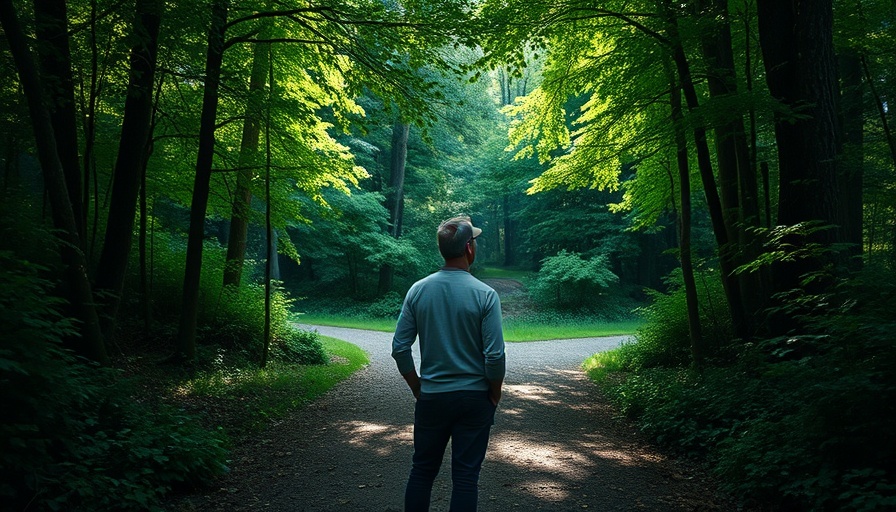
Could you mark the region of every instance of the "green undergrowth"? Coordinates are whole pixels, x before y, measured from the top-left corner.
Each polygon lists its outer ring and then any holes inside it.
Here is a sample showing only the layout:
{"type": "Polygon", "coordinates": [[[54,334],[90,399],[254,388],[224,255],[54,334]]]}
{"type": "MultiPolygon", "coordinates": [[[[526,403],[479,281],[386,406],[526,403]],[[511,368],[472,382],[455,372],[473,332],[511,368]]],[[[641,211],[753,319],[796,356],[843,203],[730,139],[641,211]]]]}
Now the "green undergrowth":
{"type": "MultiPolygon", "coordinates": [[[[514,318],[506,318],[503,322],[505,342],[520,342],[625,335],[633,334],[642,323],[638,320],[605,321],[583,318],[551,318],[543,316],[540,317],[514,318]]],[[[322,314],[298,314],[293,316],[294,321],[299,324],[333,326],[387,332],[393,332],[397,322],[393,319],[346,315],[322,314]]]]}
{"type": "MultiPolygon", "coordinates": [[[[622,413],[636,421],[645,434],[665,447],[707,463],[723,488],[747,504],[761,504],[764,510],[822,511],[836,510],[871,511],[896,509],[894,410],[896,402],[896,357],[892,306],[896,291],[892,271],[869,268],[823,297],[813,297],[815,303],[839,306],[823,315],[806,316],[803,333],[742,342],[727,337],[706,338],[706,364],[697,372],[690,363],[683,289],[675,288],[668,294],[655,294],[653,304],[644,309],[645,325],[637,332],[636,341],[586,359],[583,367],[622,413]]],[[[721,298],[721,282],[705,280],[715,288],[702,291],[703,304],[721,298]]],[[[704,326],[714,326],[707,309],[701,319],[704,326]]],[[[723,334],[727,329],[723,324],[714,330],[723,334]]]]}
{"type": "Polygon", "coordinates": [[[197,372],[194,377],[176,384],[170,391],[175,400],[185,403],[190,407],[206,411],[209,415],[208,421],[223,428],[235,442],[261,430],[277,419],[282,418],[320,396],[369,362],[367,354],[358,347],[342,340],[321,336],[321,343],[330,361],[325,365],[298,365],[275,360],[263,368],[252,367],[244,365],[215,367],[197,372]]]}

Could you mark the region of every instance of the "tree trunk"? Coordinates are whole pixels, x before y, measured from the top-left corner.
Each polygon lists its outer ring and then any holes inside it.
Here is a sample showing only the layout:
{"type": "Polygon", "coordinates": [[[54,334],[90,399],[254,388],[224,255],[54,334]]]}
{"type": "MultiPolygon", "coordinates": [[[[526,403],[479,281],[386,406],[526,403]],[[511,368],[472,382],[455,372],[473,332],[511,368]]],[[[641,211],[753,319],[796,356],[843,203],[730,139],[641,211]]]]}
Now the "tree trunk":
{"type": "Polygon", "coordinates": [[[81,193],[82,188],[78,149],[77,126],[67,18],[66,0],[35,0],[34,4],[38,53],[40,57],[42,71],[46,77],[43,81],[50,108],[50,117],[56,142],[56,147],[65,177],[69,197],[80,239],[84,241],[85,231],[84,214],[81,193]]]}
{"type": "Polygon", "coordinates": [[[864,86],[862,82],[862,69],[860,57],[853,52],[846,52],[839,56],[839,67],[841,78],[841,116],[843,120],[843,164],[840,170],[840,182],[843,186],[844,216],[846,221],[844,225],[844,241],[850,245],[849,251],[851,268],[861,268],[861,258],[863,237],[864,137],[864,86]]]}
{"type": "Polygon", "coordinates": [[[267,363],[271,340],[271,310],[272,290],[271,283],[274,259],[276,258],[276,240],[272,225],[271,215],[272,211],[272,200],[270,191],[271,185],[271,101],[273,97],[273,87],[274,83],[272,58],[269,45],[267,46],[268,56],[267,62],[271,88],[271,94],[268,99],[267,106],[267,114],[265,118],[265,205],[266,259],[264,283],[265,292],[264,309],[264,316],[263,347],[260,365],[263,369],[267,363]]]}
{"type": "MultiPolygon", "coordinates": [[[[819,231],[787,242],[800,246],[806,243],[818,243],[827,248],[842,240],[842,227],[844,223],[838,186],[837,162],[840,152],[840,128],[838,119],[836,69],[833,48],[833,17],[831,0],[759,0],[757,5],[759,18],[759,33],[769,91],[774,98],[800,115],[797,119],[784,113],[777,113],[775,119],[775,134],[778,148],[779,176],[778,224],[788,226],[817,221],[836,228],[819,231]]],[[[819,254],[793,262],[781,262],[773,269],[776,292],[800,288],[800,278],[810,272],[821,270],[833,258],[829,255],[819,254]]],[[[780,333],[793,326],[791,320],[782,318],[776,330],[780,333]]],[[[811,290],[820,291],[827,283],[816,281],[811,290]]]]}
{"type": "Polygon", "coordinates": [[[224,285],[238,286],[240,284],[247,246],[248,223],[251,201],[250,185],[255,173],[253,169],[257,162],[256,156],[258,151],[264,94],[270,49],[270,43],[256,43],[253,50],[253,60],[241,143],[236,186],[232,209],[224,274],[224,285]]]}
{"type": "Polygon", "coordinates": [[[693,364],[695,368],[702,368],[704,356],[698,297],[694,275],[691,248],[691,200],[690,171],[686,136],[682,111],[681,92],[679,85],[675,83],[673,75],[670,85],[671,112],[675,128],[676,156],[680,189],[679,234],[679,250],[686,301],[689,335],[693,364]]]}
{"type": "Polygon", "coordinates": [[[153,105],[153,89],[162,3],[158,0],[137,0],[134,27],[136,42],[131,50],[129,82],[117,159],[115,166],[107,226],[96,278],[97,288],[107,291],[110,296],[105,308],[104,332],[111,337],[121,299],[131,251],[138,196],[141,185],[141,170],[144,166],[151,125],[153,105]]]}
{"type": "MultiPolygon", "coordinates": [[[[390,214],[390,233],[394,239],[400,238],[402,232],[404,192],[404,182],[405,178],[409,131],[409,123],[397,122],[393,127],[391,160],[389,184],[386,195],[386,206],[390,214]]],[[[394,273],[393,267],[387,263],[380,267],[378,290],[381,295],[391,290],[394,273]]]]}
{"type": "MultiPolygon", "coordinates": [[[[731,246],[731,255],[735,268],[751,261],[758,256],[760,249],[752,229],[759,226],[758,186],[755,170],[751,162],[750,151],[743,119],[740,113],[736,113],[730,119],[724,120],[714,127],[720,194],[723,217],[731,246]]],[[[711,98],[718,99],[735,96],[738,91],[727,0],[702,0],[711,21],[713,30],[704,31],[701,39],[702,51],[707,67],[707,85],[711,98]]],[[[761,309],[763,285],[759,273],[746,273],[737,276],[744,306],[744,313],[748,326],[756,325],[755,316],[761,309]]],[[[749,328],[747,334],[753,334],[749,328]]]]}
{"type": "Polygon", "coordinates": [[[63,169],[57,152],[53,129],[42,95],[42,87],[36,65],[28,47],[11,0],[0,0],[0,19],[26,98],[33,126],[38,155],[52,206],[54,223],[60,238],[60,252],[65,268],[65,280],[69,287],[69,299],[78,319],[82,321],[77,349],[81,354],[102,364],[108,364],[108,357],[99,324],[90,283],[87,274],[87,264],[70,201],[63,169]]]}
{"type": "MultiPolygon", "coordinates": [[[[720,199],[712,166],[705,128],[697,124],[693,129],[699,170],[713,230],[718,248],[722,279],[734,332],[737,337],[745,340],[750,332],[744,312],[739,280],[734,274],[736,266],[720,199]]],[[[690,66],[681,43],[675,15],[666,3],[667,27],[671,44],[672,57],[676,67],[687,104],[688,110],[692,112],[700,106],[690,70],[690,66]]]]}
{"type": "Polygon", "coordinates": [[[515,226],[510,211],[510,206],[511,202],[510,193],[505,193],[503,197],[503,213],[504,235],[504,266],[512,266],[516,264],[515,237],[515,226]]]}
{"type": "Polygon", "coordinates": [[[209,31],[204,91],[199,136],[199,145],[192,198],[183,291],[182,310],[177,338],[176,351],[172,359],[183,361],[191,361],[195,358],[197,320],[199,304],[199,292],[205,219],[210,191],[210,184],[215,142],[215,128],[218,104],[218,95],[225,37],[228,6],[228,0],[215,0],[212,5],[212,19],[209,31]]]}

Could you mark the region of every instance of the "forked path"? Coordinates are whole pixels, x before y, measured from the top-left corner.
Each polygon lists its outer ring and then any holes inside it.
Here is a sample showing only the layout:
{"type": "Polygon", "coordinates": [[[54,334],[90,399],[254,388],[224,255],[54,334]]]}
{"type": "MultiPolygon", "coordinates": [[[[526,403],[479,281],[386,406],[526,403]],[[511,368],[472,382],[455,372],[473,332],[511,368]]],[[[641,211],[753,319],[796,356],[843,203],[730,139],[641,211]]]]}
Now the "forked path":
{"type": "MultiPolygon", "coordinates": [[[[507,373],[504,397],[500,404],[480,482],[480,510],[485,512],[522,511],[685,511],[736,510],[735,506],[715,491],[701,472],[686,464],[667,458],[645,443],[628,423],[618,419],[579,367],[588,355],[618,346],[623,337],[609,337],[507,344],[507,373]]],[[[321,334],[352,342],[369,352],[371,363],[312,404],[268,430],[255,445],[239,449],[233,454],[232,473],[216,487],[180,506],[181,510],[353,511],[402,511],[403,492],[412,454],[413,397],[398,373],[390,354],[391,333],[316,326],[321,334]]],[[[434,488],[432,511],[447,511],[450,494],[450,451],[434,488]]]]}

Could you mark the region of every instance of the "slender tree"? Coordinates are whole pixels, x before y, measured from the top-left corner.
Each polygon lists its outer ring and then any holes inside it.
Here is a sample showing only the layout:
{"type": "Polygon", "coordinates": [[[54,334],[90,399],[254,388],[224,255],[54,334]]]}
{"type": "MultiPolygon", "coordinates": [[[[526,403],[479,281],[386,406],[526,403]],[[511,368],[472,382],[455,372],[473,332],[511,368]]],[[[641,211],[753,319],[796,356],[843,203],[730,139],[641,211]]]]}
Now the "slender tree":
{"type": "Polygon", "coordinates": [[[92,288],[87,275],[87,263],[67,190],[64,172],[57,152],[53,129],[43,96],[41,83],[37,68],[18,19],[12,0],[0,0],[0,23],[4,30],[26,98],[33,126],[38,156],[52,208],[54,225],[58,231],[60,239],[59,248],[65,269],[65,280],[69,286],[70,302],[75,311],[75,316],[82,321],[79,350],[83,355],[104,364],[109,362],[94,303],[92,288]]]}
{"type": "Polygon", "coordinates": [[[253,59],[241,142],[236,184],[230,221],[226,260],[224,272],[224,285],[239,285],[241,280],[246,251],[250,208],[252,196],[250,186],[255,173],[256,157],[258,150],[264,90],[270,51],[270,43],[256,43],[253,48],[253,59]]]}
{"type": "Polygon", "coordinates": [[[184,278],[181,317],[177,336],[176,351],[173,357],[173,361],[191,361],[195,358],[197,319],[199,304],[199,291],[206,212],[208,204],[215,142],[215,133],[219,96],[221,69],[222,65],[229,4],[229,0],[215,0],[211,7],[212,16],[208,36],[208,45],[205,69],[204,88],[198,150],[190,214],[190,222],[184,278]]]}
{"type": "MultiPolygon", "coordinates": [[[[404,187],[408,147],[409,123],[398,121],[393,126],[391,144],[390,173],[389,181],[384,204],[389,212],[389,233],[392,237],[397,239],[401,237],[402,232],[404,197],[404,187]]],[[[391,290],[394,272],[394,267],[389,263],[381,265],[378,289],[381,295],[391,290]]]]}
{"type": "Polygon", "coordinates": [[[682,110],[682,92],[671,69],[671,64],[667,64],[670,80],[670,101],[672,121],[674,125],[676,157],[678,176],[680,205],[678,215],[679,255],[685,292],[689,335],[693,365],[697,368],[701,368],[704,360],[703,338],[699,310],[699,304],[694,271],[691,245],[692,219],[690,169],[686,132],[682,110]]]}
{"type": "Polygon", "coordinates": [[[70,46],[68,31],[68,15],[65,0],[36,0],[34,4],[36,23],[37,46],[46,93],[50,108],[50,115],[56,142],[56,147],[65,176],[69,197],[79,234],[83,241],[85,233],[85,217],[81,194],[82,186],[78,150],[77,128],[70,46]]]}
{"type": "Polygon", "coordinates": [[[146,149],[149,142],[153,107],[153,92],[162,4],[161,0],[137,0],[133,27],[136,42],[131,50],[129,80],[118,153],[113,173],[113,181],[107,225],[96,278],[97,289],[108,291],[110,296],[104,317],[106,325],[104,331],[107,336],[111,335],[123,291],[133,240],[133,235],[142,171],[145,165],[146,149]]]}

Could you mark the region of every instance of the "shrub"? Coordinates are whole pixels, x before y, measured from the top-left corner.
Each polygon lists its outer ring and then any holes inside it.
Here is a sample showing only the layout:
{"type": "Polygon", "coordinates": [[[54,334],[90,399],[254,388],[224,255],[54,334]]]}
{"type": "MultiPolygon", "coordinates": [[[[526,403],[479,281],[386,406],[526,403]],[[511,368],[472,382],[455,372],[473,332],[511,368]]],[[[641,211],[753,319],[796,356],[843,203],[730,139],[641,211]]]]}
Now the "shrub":
{"type": "MultiPolygon", "coordinates": [[[[652,290],[647,292],[652,300],[650,304],[638,309],[644,321],[642,328],[636,334],[637,341],[626,354],[630,357],[626,366],[630,369],[664,367],[671,368],[689,365],[691,356],[685,292],[683,287],[680,269],[675,269],[666,279],[669,290],[667,294],[652,290]]],[[[717,273],[709,272],[699,272],[696,277],[699,299],[701,321],[704,337],[704,345],[708,350],[717,349],[727,345],[730,334],[730,324],[722,284],[717,273]]]]}
{"type": "Polygon", "coordinates": [[[403,298],[396,292],[390,291],[368,306],[366,311],[368,315],[377,318],[392,318],[397,319],[401,312],[403,302],[403,298]]]}
{"type": "Polygon", "coordinates": [[[79,360],[61,346],[61,338],[72,335],[72,322],[57,311],[62,302],[46,293],[53,284],[37,276],[42,269],[17,259],[10,252],[0,252],[0,326],[4,335],[0,347],[0,399],[4,405],[4,421],[0,426],[0,498],[6,507],[19,511],[31,506],[52,510],[145,510],[155,508],[160,497],[177,485],[204,482],[226,471],[224,441],[220,433],[203,431],[192,418],[175,410],[133,400],[135,394],[113,370],[91,366],[79,360]]]}
{"type": "Polygon", "coordinates": [[[891,433],[896,429],[896,337],[896,320],[891,311],[896,295],[896,275],[885,269],[869,268],[822,296],[800,298],[826,305],[828,314],[807,316],[803,333],[738,344],[735,361],[716,359],[699,375],[660,357],[672,348],[683,352],[679,341],[663,340],[663,336],[685,336],[675,311],[683,309],[674,292],[659,297],[645,312],[649,323],[637,343],[625,345],[610,355],[600,354],[589,360],[589,372],[599,377],[608,393],[625,412],[636,418],[644,431],[662,443],[681,452],[708,458],[725,489],[747,501],[784,510],[888,510],[896,507],[896,441],[891,433]]]}
{"type": "Polygon", "coordinates": [[[556,308],[574,308],[581,309],[600,304],[602,297],[606,297],[610,284],[618,282],[618,277],[609,270],[606,256],[596,256],[584,261],[579,254],[561,250],[557,255],[543,259],[541,267],[531,287],[531,294],[536,301],[543,305],[556,308]]]}
{"type": "Polygon", "coordinates": [[[279,359],[288,362],[298,364],[325,364],[329,361],[320,339],[320,335],[316,332],[296,329],[289,329],[277,337],[274,341],[274,356],[279,359]]]}

